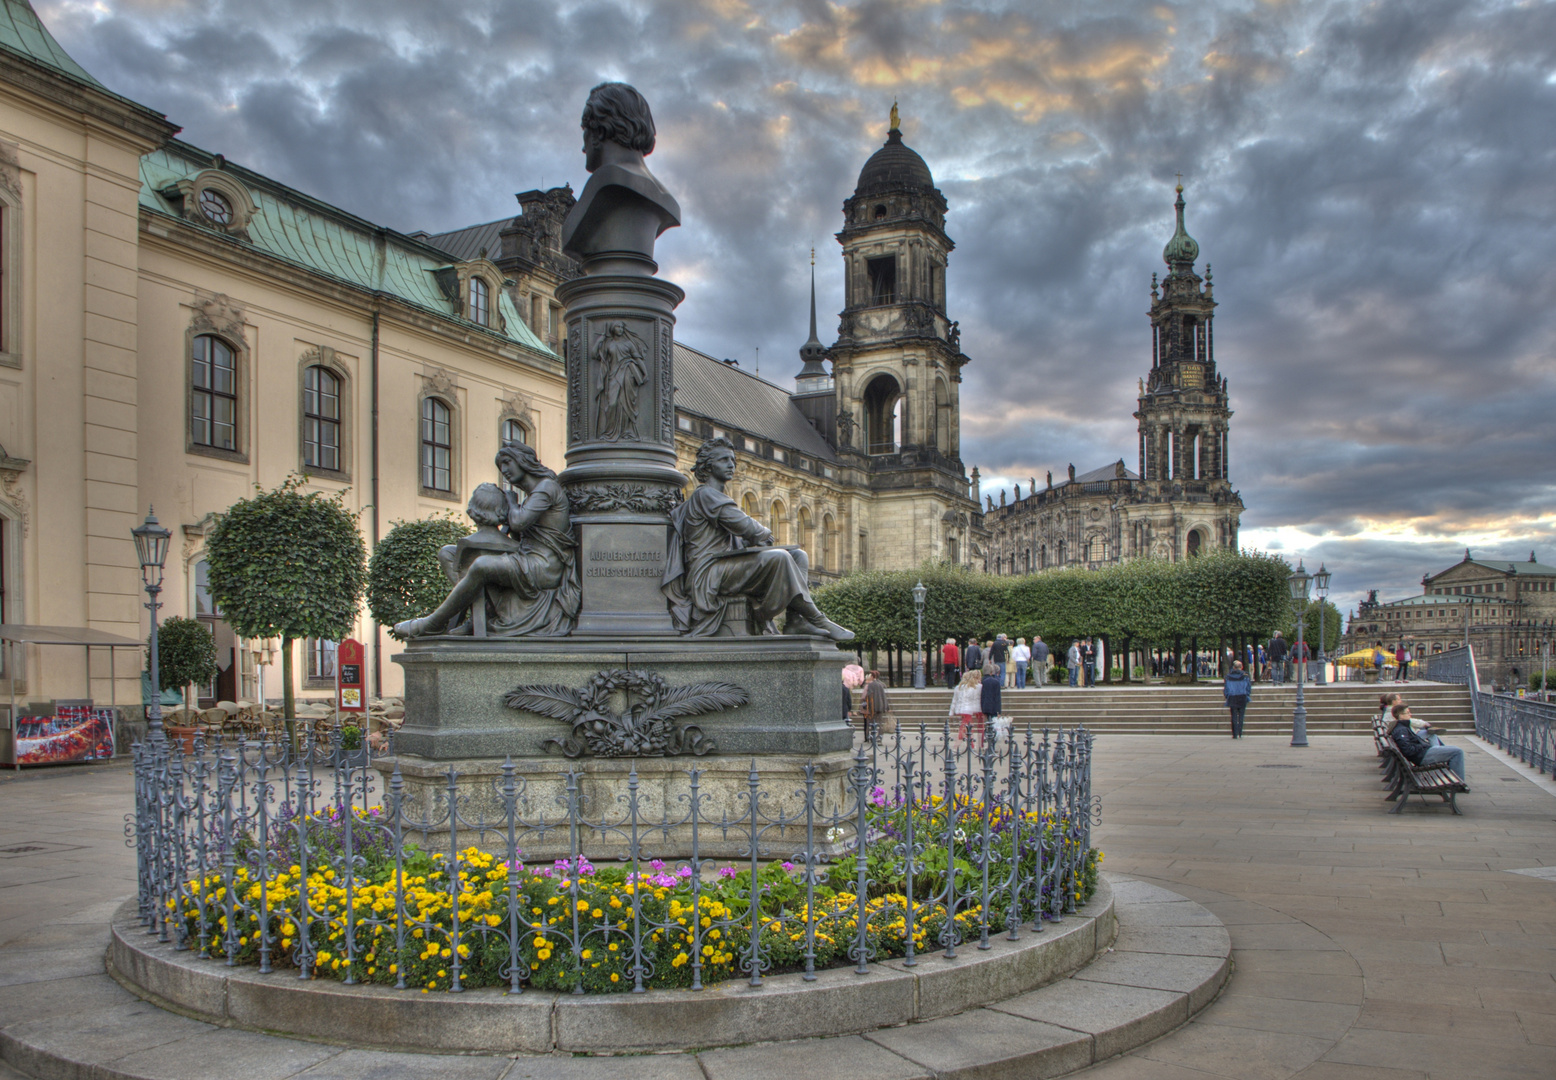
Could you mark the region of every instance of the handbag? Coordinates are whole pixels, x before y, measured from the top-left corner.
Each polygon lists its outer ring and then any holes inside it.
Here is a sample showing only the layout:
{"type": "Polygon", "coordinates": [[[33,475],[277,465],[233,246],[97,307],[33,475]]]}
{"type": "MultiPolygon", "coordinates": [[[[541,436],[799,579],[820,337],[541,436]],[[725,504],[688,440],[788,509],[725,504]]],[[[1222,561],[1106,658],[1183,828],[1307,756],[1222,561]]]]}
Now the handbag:
{"type": "Polygon", "coordinates": [[[897,719],[893,711],[888,710],[880,719],[877,725],[877,729],[880,734],[892,734],[896,732],[897,728],[897,719]]]}
{"type": "Polygon", "coordinates": [[[1009,737],[1012,723],[1010,717],[1000,716],[994,716],[991,721],[995,740],[1005,740],[1009,737]]]}

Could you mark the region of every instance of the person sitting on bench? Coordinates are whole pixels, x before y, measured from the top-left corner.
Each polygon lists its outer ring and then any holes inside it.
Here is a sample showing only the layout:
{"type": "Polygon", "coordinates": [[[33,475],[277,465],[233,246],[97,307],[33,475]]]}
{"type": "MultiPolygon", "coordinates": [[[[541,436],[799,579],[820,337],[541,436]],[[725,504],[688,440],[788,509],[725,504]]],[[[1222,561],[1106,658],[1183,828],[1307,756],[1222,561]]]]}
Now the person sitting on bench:
{"type": "Polygon", "coordinates": [[[1410,706],[1401,703],[1393,705],[1391,712],[1395,724],[1388,734],[1404,756],[1413,765],[1422,768],[1445,764],[1467,785],[1464,750],[1438,742],[1434,745],[1429,727],[1419,734],[1412,727],[1410,706]]]}

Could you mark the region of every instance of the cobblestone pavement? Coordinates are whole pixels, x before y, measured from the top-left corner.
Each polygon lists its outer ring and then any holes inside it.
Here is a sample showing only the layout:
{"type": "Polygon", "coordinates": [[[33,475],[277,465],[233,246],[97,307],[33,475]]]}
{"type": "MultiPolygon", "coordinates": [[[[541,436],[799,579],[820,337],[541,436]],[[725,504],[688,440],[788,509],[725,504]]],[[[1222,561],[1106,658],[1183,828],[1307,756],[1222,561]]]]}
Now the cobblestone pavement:
{"type": "MultiPolygon", "coordinates": [[[[1213,1077],[1324,1080],[1494,1080],[1556,1076],[1556,880],[1512,872],[1556,865],[1556,784],[1535,782],[1466,739],[1471,794],[1461,797],[1462,818],[1415,800],[1401,815],[1388,815],[1369,739],[1318,737],[1307,750],[1290,749],[1283,739],[1101,736],[1096,747],[1095,789],[1103,798],[1103,822],[1096,835],[1108,869],[1160,884],[1209,906],[1231,929],[1235,972],[1222,996],[1188,1025],[1137,1051],[1079,1074],[1090,1080],[1206,1080],[1213,1077]]],[[[0,775],[0,943],[49,922],[134,891],[134,858],[122,839],[132,780],[125,766],[0,775]]]]}

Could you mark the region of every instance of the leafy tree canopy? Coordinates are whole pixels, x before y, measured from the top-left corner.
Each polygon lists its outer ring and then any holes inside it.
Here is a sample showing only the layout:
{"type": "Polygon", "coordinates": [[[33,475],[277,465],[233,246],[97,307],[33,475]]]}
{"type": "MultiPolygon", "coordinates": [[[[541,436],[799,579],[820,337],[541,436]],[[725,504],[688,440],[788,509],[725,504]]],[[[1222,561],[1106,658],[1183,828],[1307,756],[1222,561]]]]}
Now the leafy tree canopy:
{"type": "Polygon", "coordinates": [[[293,476],[271,492],[260,489],[256,495],[233,505],[219,519],[206,543],[211,595],[236,633],[247,638],[308,637],[336,640],[348,634],[355,622],[365,585],[366,550],[354,514],[344,508],[344,490],[333,495],[301,490],[304,480],[293,476]]]}
{"type": "Polygon", "coordinates": [[[467,523],[447,512],[427,519],[395,522],[375,547],[369,563],[367,592],[369,608],[374,619],[388,628],[402,621],[427,615],[441,603],[450,589],[450,584],[437,557],[440,547],[454,543],[471,533],[467,523]]]}
{"type": "Polygon", "coordinates": [[[173,617],[160,624],[157,635],[159,690],[182,690],[188,700],[187,688],[191,685],[206,685],[216,677],[217,667],[214,636],[199,620],[182,617],[173,617]]]}
{"type": "Polygon", "coordinates": [[[932,563],[912,571],[872,571],[853,574],[817,590],[815,600],[831,619],[857,632],[856,647],[875,648],[917,641],[911,589],[921,579],[927,590],[923,640],[933,643],[949,638],[1042,635],[1050,644],[1088,635],[1132,639],[1137,645],[1168,644],[1177,639],[1210,639],[1241,634],[1263,636],[1285,625],[1292,612],[1286,579],[1291,570],[1282,558],[1262,553],[1212,552],[1181,562],[1145,559],[1099,570],[1063,569],[1022,576],[994,576],[964,568],[932,563]]]}

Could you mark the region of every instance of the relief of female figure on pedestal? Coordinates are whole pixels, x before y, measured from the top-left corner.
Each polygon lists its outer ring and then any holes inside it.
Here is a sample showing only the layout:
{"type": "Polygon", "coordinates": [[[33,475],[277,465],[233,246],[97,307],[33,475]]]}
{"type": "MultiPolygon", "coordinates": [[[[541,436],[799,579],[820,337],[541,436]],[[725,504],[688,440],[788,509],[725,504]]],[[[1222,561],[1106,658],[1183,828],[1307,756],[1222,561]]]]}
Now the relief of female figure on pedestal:
{"type": "Polygon", "coordinates": [[[566,636],[576,625],[581,596],[576,543],[568,498],[554,472],[542,464],[530,446],[511,442],[498,451],[496,463],[503,477],[524,496],[485,483],[475,490],[468,513],[481,529],[458,544],[445,546],[438,555],[455,586],[442,604],[428,616],[395,624],[395,634],[406,639],[447,632],[470,634],[475,620],[465,618],[450,630],[450,624],[466,615],[475,603],[483,604],[488,636],[566,636]]]}

